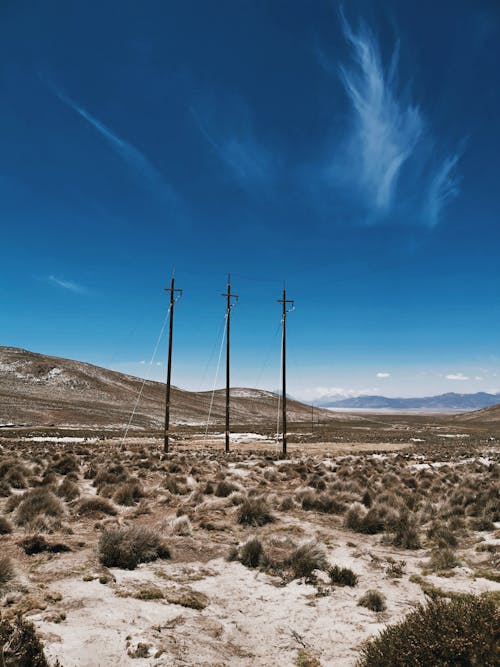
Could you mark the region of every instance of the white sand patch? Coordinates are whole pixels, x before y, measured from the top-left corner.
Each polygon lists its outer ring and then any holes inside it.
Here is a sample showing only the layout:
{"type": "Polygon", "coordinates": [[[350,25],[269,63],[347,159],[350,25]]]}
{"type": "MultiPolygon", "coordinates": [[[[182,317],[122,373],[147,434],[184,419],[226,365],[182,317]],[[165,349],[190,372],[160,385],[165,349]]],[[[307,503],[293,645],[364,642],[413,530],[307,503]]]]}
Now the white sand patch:
{"type": "Polygon", "coordinates": [[[35,436],[33,437],[27,437],[23,438],[24,441],[35,442],[41,442],[64,443],[94,443],[98,441],[98,437],[89,438],[83,437],[63,436],[59,437],[53,436],[35,436]]]}

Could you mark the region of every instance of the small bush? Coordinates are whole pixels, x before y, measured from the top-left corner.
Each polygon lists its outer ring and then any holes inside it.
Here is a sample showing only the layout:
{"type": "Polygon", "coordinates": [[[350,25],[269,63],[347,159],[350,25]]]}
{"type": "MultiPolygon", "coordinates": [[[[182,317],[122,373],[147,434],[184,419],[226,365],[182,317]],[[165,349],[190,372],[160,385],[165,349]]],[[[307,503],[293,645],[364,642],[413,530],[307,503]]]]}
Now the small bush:
{"type": "Polygon", "coordinates": [[[261,526],[273,522],[274,518],[270,512],[266,503],[262,497],[247,497],[241,504],[238,509],[238,523],[246,525],[257,526],[261,526]]]}
{"type": "Polygon", "coordinates": [[[310,542],[300,546],[295,550],[290,559],[290,564],[294,574],[294,578],[299,578],[304,577],[309,580],[314,570],[327,570],[328,564],[325,550],[322,544],[315,542],[310,542]]]}
{"type": "Polygon", "coordinates": [[[131,506],[137,503],[140,499],[144,497],[144,492],[141,484],[137,481],[130,481],[120,485],[114,494],[113,499],[116,503],[126,506],[131,506]]]}
{"type": "Polygon", "coordinates": [[[452,569],[460,565],[460,563],[453,551],[446,547],[442,548],[437,547],[431,551],[430,566],[433,570],[437,570],[439,571],[452,569]]]}
{"type": "Polygon", "coordinates": [[[98,545],[98,554],[100,562],[107,567],[119,567],[125,569],[134,569],[139,563],[152,561],[161,558],[170,558],[170,552],[158,535],[146,527],[140,526],[131,526],[133,527],[105,530],[101,535],[98,545]]]}
{"type": "Polygon", "coordinates": [[[14,576],[14,569],[10,558],[6,556],[0,556],[0,592],[4,587],[14,576]]]}
{"type": "Polygon", "coordinates": [[[365,607],[375,612],[383,612],[386,608],[385,596],[378,591],[374,590],[369,590],[358,600],[358,605],[365,607]]]}
{"type": "Polygon", "coordinates": [[[0,516],[0,535],[4,535],[12,533],[13,527],[12,529],[12,524],[4,517],[0,516]]]}
{"type": "Polygon", "coordinates": [[[60,499],[55,496],[52,492],[45,488],[40,487],[25,493],[17,509],[16,516],[16,520],[19,525],[24,525],[30,522],[37,516],[41,514],[52,517],[57,518],[61,517],[64,512],[64,507],[60,499]]]}
{"type": "Polygon", "coordinates": [[[254,568],[258,567],[261,561],[264,551],[262,543],[259,538],[255,537],[245,542],[241,548],[239,556],[240,562],[247,567],[254,568]]]}
{"type": "Polygon", "coordinates": [[[0,654],[3,659],[2,661],[5,667],[49,667],[43,651],[43,646],[36,636],[34,625],[24,620],[19,616],[12,622],[5,620],[0,621],[0,654]]]}
{"type": "Polygon", "coordinates": [[[80,492],[77,484],[66,477],[59,486],[57,490],[57,495],[63,498],[67,501],[72,501],[80,496],[80,492]]]}
{"type": "Polygon", "coordinates": [[[32,536],[29,536],[17,543],[27,555],[34,555],[42,552],[59,553],[71,551],[70,547],[63,543],[50,543],[41,535],[37,534],[32,536]]]}
{"type": "Polygon", "coordinates": [[[227,497],[232,493],[238,490],[238,488],[234,483],[226,481],[220,481],[217,485],[215,489],[215,496],[220,497],[227,497]]]}
{"type": "Polygon", "coordinates": [[[332,583],[337,585],[355,587],[358,581],[358,576],[349,568],[340,567],[336,565],[327,570],[332,583]]]}
{"type": "Polygon", "coordinates": [[[102,515],[104,514],[113,516],[117,514],[117,510],[109,500],[97,496],[95,497],[85,498],[79,503],[77,512],[80,516],[89,515],[102,515]]]}
{"type": "Polygon", "coordinates": [[[51,465],[51,469],[56,472],[63,475],[73,472],[78,471],[79,467],[79,463],[77,458],[71,454],[64,455],[51,465]]]}
{"type": "Polygon", "coordinates": [[[390,527],[391,532],[394,532],[394,536],[392,542],[395,546],[401,547],[405,549],[420,549],[421,545],[418,529],[417,521],[414,515],[407,512],[402,512],[394,523],[390,527]]]}
{"type": "Polygon", "coordinates": [[[356,532],[367,534],[375,534],[384,530],[384,521],[381,517],[379,512],[376,507],[367,508],[359,502],[355,502],[350,506],[345,515],[344,520],[344,525],[348,528],[356,532]]]}
{"type": "Polygon", "coordinates": [[[192,533],[192,527],[190,519],[187,515],[181,515],[172,521],[171,526],[172,533],[177,535],[184,536],[190,536],[192,533]]]}
{"type": "Polygon", "coordinates": [[[500,614],[494,603],[484,598],[472,596],[447,601],[440,599],[431,601],[426,605],[420,605],[400,622],[388,627],[377,637],[366,644],[362,650],[358,667],[399,667],[405,665],[416,667],[448,667],[455,665],[474,667],[493,667],[497,665],[500,652],[500,614]]]}

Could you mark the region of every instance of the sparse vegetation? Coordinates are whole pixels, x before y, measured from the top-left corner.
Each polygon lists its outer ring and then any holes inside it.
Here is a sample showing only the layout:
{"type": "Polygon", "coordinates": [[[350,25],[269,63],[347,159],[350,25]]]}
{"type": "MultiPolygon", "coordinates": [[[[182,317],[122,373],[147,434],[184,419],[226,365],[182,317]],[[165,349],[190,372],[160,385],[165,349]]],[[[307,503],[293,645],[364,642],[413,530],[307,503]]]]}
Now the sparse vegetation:
{"type": "Polygon", "coordinates": [[[290,559],[290,564],[295,578],[304,578],[309,579],[315,570],[325,570],[329,567],[324,546],[316,542],[309,542],[298,547],[293,553],[290,559]]]}
{"type": "Polygon", "coordinates": [[[11,559],[7,556],[0,556],[0,593],[5,586],[14,576],[14,570],[11,559]]]}
{"type": "Polygon", "coordinates": [[[100,537],[98,545],[98,554],[100,562],[107,567],[117,567],[125,569],[134,569],[140,563],[153,561],[159,558],[164,559],[170,558],[170,552],[168,548],[156,533],[143,526],[133,526],[131,527],[105,530],[100,537]]]}
{"type": "Polygon", "coordinates": [[[5,667],[50,667],[45,657],[42,644],[36,635],[34,625],[19,617],[12,621],[5,620],[0,620],[0,656],[5,667]]]}
{"type": "Polygon", "coordinates": [[[365,607],[375,612],[381,612],[386,609],[386,605],[385,596],[380,592],[376,590],[368,590],[358,601],[358,605],[365,607]]]}
{"type": "Polygon", "coordinates": [[[329,568],[328,573],[332,584],[343,586],[348,586],[353,587],[357,585],[358,579],[357,575],[349,568],[341,567],[334,565],[333,567],[329,568]]]}
{"type": "Polygon", "coordinates": [[[111,515],[113,516],[117,514],[117,510],[109,500],[97,496],[95,497],[85,498],[79,503],[77,512],[80,516],[91,515],[111,515]]]}
{"type": "Polygon", "coordinates": [[[500,613],[494,603],[481,597],[467,596],[463,598],[449,601],[439,600],[430,601],[426,606],[420,605],[401,622],[387,627],[379,636],[372,640],[362,649],[359,667],[396,667],[406,665],[417,667],[461,665],[492,667],[498,665],[500,650],[500,613]]]}
{"type": "Polygon", "coordinates": [[[251,526],[262,526],[275,520],[265,501],[262,497],[247,497],[241,504],[238,509],[238,523],[251,526]]]}
{"type": "Polygon", "coordinates": [[[16,513],[16,522],[20,525],[24,525],[32,521],[39,515],[43,515],[56,518],[62,517],[64,513],[64,507],[60,499],[51,491],[46,488],[42,487],[26,492],[22,497],[16,513]]]}

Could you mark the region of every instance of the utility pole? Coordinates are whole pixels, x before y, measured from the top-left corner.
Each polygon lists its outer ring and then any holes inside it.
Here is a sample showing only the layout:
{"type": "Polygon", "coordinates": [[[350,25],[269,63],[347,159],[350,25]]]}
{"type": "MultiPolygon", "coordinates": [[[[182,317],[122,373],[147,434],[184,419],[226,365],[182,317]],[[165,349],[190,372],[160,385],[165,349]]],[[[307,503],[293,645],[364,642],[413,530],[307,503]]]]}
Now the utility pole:
{"type": "Polygon", "coordinates": [[[169,287],[164,290],[170,293],[170,304],[169,309],[170,313],[169,320],[169,338],[168,357],[167,376],[166,393],[165,416],[164,439],[164,452],[168,454],[169,446],[169,435],[170,413],[170,396],[171,382],[172,360],[173,327],[174,317],[174,309],[176,301],[182,294],[182,289],[175,289],[175,278],[172,276],[170,289],[169,287]],[[175,297],[177,293],[179,296],[175,297]]]}
{"type": "Polygon", "coordinates": [[[286,417],[287,419],[286,404],[287,399],[286,392],[286,320],[288,312],[291,312],[294,308],[294,301],[286,299],[286,289],[283,289],[283,298],[277,301],[282,304],[282,427],[283,431],[282,442],[282,449],[283,457],[286,457],[287,451],[287,426],[286,417]],[[287,304],[291,304],[290,311],[287,307],[287,304]]]}
{"type": "Polygon", "coordinates": [[[227,298],[226,313],[227,322],[226,327],[226,406],[225,437],[225,450],[228,454],[230,446],[230,329],[231,311],[235,303],[232,302],[232,298],[238,300],[238,295],[231,294],[231,279],[228,273],[227,292],[221,295],[227,298]]]}
{"type": "Polygon", "coordinates": [[[315,431],[314,430],[314,402],[311,402],[311,432],[315,431]]]}

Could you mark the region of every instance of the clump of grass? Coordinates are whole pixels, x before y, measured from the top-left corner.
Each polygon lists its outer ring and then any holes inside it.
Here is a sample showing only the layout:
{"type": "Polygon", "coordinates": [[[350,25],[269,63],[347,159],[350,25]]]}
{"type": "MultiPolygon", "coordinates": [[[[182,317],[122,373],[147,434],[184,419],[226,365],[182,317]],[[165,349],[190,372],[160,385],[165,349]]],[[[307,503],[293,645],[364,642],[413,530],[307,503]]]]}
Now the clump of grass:
{"type": "Polygon", "coordinates": [[[357,585],[358,577],[350,568],[340,567],[337,565],[332,566],[334,567],[329,568],[328,573],[331,582],[336,585],[353,587],[357,585]]]}
{"type": "Polygon", "coordinates": [[[427,538],[440,547],[455,547],[459,544],[455,533],[448,524],[438,521],[434,521],[427,531],[427,538]]]}
{"type": "Polygon", "coordinates": [[[117,514],[117,510],[110,501],[101,497],[97,496],[82,499],[78,506],[77,512],[80,516],[93,515],[102,515],[104,514],[113,516],[117,514]]]}
{"type": "Polygon", "coordinates": [[[72,501],[80,496],[80,492],[77,484],[73,481],[66,477],[59,486],[57,490],[57,495],[63,498],[67,501],[72,501]]]}
{"type": "Polygon", "coordinates": [[[11,559],[7,556],[0,556],[0,591],[4,588],[7,583],[13,579],[14,575],[14,568],[11,559]]]}
{"type": "Polygon", "coordinates": [[[273,522],[274,518],[270,511],[263,497],[248,497],[238,506],[238,523],[245,525],[256,526],[261,526],[273,522]]]}
{"type": "Polygon", "coordinates": [[[253,537],[245,542],[240,549],[239,554],[239,559],[242,564],[250,568],[256,568],[260,565],[264,555],[264,549],[261,540],[257,537],[253,537]]]}
{"type": "Polygon", "coordinates": [[[367,591],[358,601],[358,605],[365,607],[375,612],[381,612],[386,609],[386,605],[385,596],[378,591],[373,589],[367,591]]]}
{"type": "Polygon", "coordinates": [[[130,527],[105,530],[101,535],[98,545],[98,556],[101,563],[107,567],[119,567],[125,569],[134,569],[140,563],[153,561],[159,558],[165,559],[170,557],[169,549],[155,532],[143,526],[134,526],[130,527]]]}
{"type": "Polygon", "coordinates": [[[314,653],[310,649],[304,648],[299,649],[295,663],[295,667],[321,667],[320,661],[314,653]]]}
{"type": "Polygon", "coordinates": [[[137,503],[140,499],[144,497],[144,491],[141,485],[138,481],[134,480],[122,484],[119,486],[114,494],[113,499],[116,503],[126,506],[131,506],[137,503]]]}
{"type": "Polygon", "coordinates": [[[362,648],[358,667],[395,667],[401,665],[412,665],[412,667],[447,667],[455,665],[492,667],[497,664],[500,653],[500,613],[494,602],[483,597],[464,596],[450,601],[436,599],[424,605],[420,605],[400,622],[389,626],[362,648]]]}
{"type": "Polygon", "coordinates": [[[0,535],[6,535],[12,533],[13,529],[12,525],[8,519],[2,516],[0,516],[0,535]]]}
{"type": "Polygon", "coordinates": [[[192,533],[192,527],[190,519],[187,515],[181,515],[173,520],[171,524],[171,529],[172,533],[177,535],[184,536],[190,536],[192,533]]]}
{"type": "Polygon", "coordinates": [[[34,520],[39,515],[44,515],[56,518],[61,517],[64,513],[64,507],[60,499],[47,489],[41,487],[32,490],[23,494],[22,499],[17,509],[16,516],[16,522],[20,525],[24,525],[34,520]]]}
{"type": "Polygon", "coordinates": [[[359,502],[354,502],[347,511],[344,517],[344,525],[353,531],[368,534],[373,534],[384,531],[384,521],[381,517],[379,512],[376,507],[367,508],[359,502]]]}
{"type": "Polygon", "coordinates": [[[21,540],[18,544],[25,553],[27,555],[32,555],[44,552],[59,553],[71,551],[70,547],[63,543],[50,543],[41,535],[38,534],[29,536],[21,540]]]}
{"type": "Polygon", "coordinates": [[[394,536],[391,542],[396,546],[406,549],[420,549],[421,545],[416,517],[408,512],[404,511],[399,516],[396,521],[393,522],[389,529],[394,532],[394,536]]]}
{"type": "Polygon", "coordinates": [[[42,644],[36,636],[34,625],[22,619],[19,615],[16,619],[11,622],[7,620],[0,620],[0,654],[2,657],[2,662],[8,667],[50,667],[45,657],[42,644]]]}
{"type": "Polygon", "coordinates": [[[233,483],[228,481],[223,480],[217,483],[215,490],[215,496],[220,497],[227,497],[232,493],[239,490],[239,487],[233,483]]]}
{"type": "Polygon", "coordinates": [[[453,551],[446,547],[437,547],[431,551],[431,555],[429,564],[432,569],[438,571],[444,571],[452,569],[460,565],[460,562],[453,551]]]}
{"type": "Polygon", "coordinates": [[[69,473],[78,471],[79,467],[78,459],[74,455],[70,454],[66,454],[62,456],[51,465],[51,469],[60,474],[64,475],[69,473]]]}
{"type": "Polygon", "coordinates": [[[310,579],[314,570],[325,570],[329,567],[324,546],[322,544],[312,541],[299,546],[293,553],[290,558],[290,565],[293,572],[294,578],[303,578],[310,579]]]}

